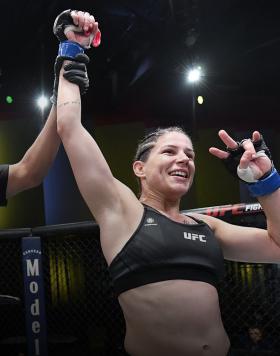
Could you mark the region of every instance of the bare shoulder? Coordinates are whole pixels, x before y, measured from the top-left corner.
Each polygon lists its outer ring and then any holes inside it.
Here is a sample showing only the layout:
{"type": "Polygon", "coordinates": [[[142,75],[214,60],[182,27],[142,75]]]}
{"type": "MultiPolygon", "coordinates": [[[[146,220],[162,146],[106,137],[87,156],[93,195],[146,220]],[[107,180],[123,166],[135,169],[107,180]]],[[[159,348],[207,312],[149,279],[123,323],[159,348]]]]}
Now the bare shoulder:
{"type": "Polygon", "coordinates": [[[195,213],[190,213],[189,216],[195,217],[194,218],[202,221],[208,225],[214,232],[217,228],[217,227],[222,225],[223,224],[227,224],[221,220],[211,216],[203,214],[195,213]]]}

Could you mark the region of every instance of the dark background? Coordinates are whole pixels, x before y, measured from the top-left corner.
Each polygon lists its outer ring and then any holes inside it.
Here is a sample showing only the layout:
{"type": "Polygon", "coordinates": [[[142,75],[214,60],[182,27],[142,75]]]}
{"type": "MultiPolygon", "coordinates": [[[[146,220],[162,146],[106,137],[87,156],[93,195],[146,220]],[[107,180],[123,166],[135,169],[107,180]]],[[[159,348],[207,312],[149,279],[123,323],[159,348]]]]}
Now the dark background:
{"type": "MultiPolygon", "coordinates": [[[[124,162],[133,157],[135,141],[150,129],[158,126],[181,125],[192,134],[198,155],[198,177],[188,202],[183,204],[183,208],[195,207],[236,202],[240,200],[238,183],[232,181],[207,153],[208,146],[219,143],[217,139],[217,129],[225,128],[235,137],[247,135],[256,129],[263,133],[272,151],[276,166],[279,162],[279,116],[280,42],[279,1],[189,0],[148,0],[134,1],[130,0],[62,1],[23,1],[3,2],[1,6],[0,107],[0,145],[6,140],[9,144],[5,149],[1,146],[0,158],[2,162],[14,162],[21,157],[36,136],[41,126],[42,117],[35,104],[36,97],[42,92],[51,96],[53,77],[53,67],[58,45],[52,31],[52,25],[58,13],[68,8],[86,10],[93,14],[99,22],[102,33],[101,47],[88,51],[91,61],[88,68],[91,86],[83,100],[83,121],[97,138],[116,176],[136,189],[136,185],[124,162]],[[194,87],[185,81],[186,70],[197,64],[202,66],[204,75],[201,82],[194,87]],[[204,105],[196,105],[194,116],[192,104],[193,95],[204,95],[204,105]],[[5,102],[6,95],[13,95],[14,101],[11,106],[5,102]],[[229,183],[234,188],[228,189],[229,183]]],[[[13,199],[5,213],[9,214],[12,203],[24,199],[23,207],[37,199],[36,205],[44,204],[42,189],[39,197],[29,192],[13,199]]],[[[37,220],[28,219],[4,224],[35,224],[43,222],[43,211],[37,220]]],[[[82,213],[55,222],[83,219],[90,216],[82,213]]],[[[78,205],[73,197],[73,206],[78,205]]]]}
{"type": "MultiPolygon", "coordinates": [[[[102,46],[88,53],[92,59],[89,69],[92,85],[86,102],[87,113],[91,115],[98,111],[104,114],[112,109],[114,113],[126,113],[130,121],[132,113],[143,120],[148,116],[156,117],[151,124],[187,123],[189,119],[188,110],[188,102],[191,95],[189,86],[185,83],[184,74],[187,68],[197,63],[203,67],[206,76],[197,90],[205,96],[205,105],[203,110],[203,119],[199,121],[199,126],[218,127],[222,125],[242,126],[263,124],[277,126],[278,119],[280,36],[279,14],[280,6],[278,1],[228,0],[200,1],[196,0],[144,0],[138,1],[126,0],[110,1],[106,0],[78,1],[28,1],[2,2],[1,7],[1,61],[2,82],[1,96],[8,92],[15,97],[15,103],[24,105],[25,111],[28,102],[40,85],[44,85],[46,93],[50,93],[52,84],[52,68],[57,49],[57,43],[52,33],[52,25],[57,13],[68,8],[86,10],[94,14],[100,25],[102,32],[102,46]]],[[[109,118],[103,117],[103,124],[109,118]]]]}

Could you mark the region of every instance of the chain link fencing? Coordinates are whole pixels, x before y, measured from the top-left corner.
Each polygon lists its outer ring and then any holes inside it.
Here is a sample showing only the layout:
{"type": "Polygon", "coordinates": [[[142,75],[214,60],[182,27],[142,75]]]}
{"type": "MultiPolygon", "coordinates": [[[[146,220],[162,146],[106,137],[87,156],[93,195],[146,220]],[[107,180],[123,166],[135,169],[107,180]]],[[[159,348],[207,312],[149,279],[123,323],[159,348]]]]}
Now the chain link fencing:
{"type": "MultiPolygon", "coordinates": [[[[125,355],[123,345],[125,326],[121,310],[117,300],[114,295],[106,263],[101,251],[98,226],[92,222],[69,224],[36,228],[32,230],[32,235],[42,237],[43,264],[46,304],[48,348],[49,356],[65,355],[70,356],[118,356],[125,355]]],[[[220,284],[219,293],[223,321],[232,343],[232,356],[264,355],[280,355],[280,323],[279,319],[280,309],[280,272],[277,264],[247,264],[225,261],[226,276],[220,284]],[[264,350],[257,350],[248,346],[248,329],[257,327],[261,329],[266,340],[264,350]]],[[[23,290],[21,252],[21,238],[31,233],[27,230],[4,231],[0,233],[1,270],[0,287],[0,294],[6,294],[18,297],[24,301],[23,290]]],[[[12,305],[0,305],[0,356],[27,356],[26,346],[24,312],[24,306],[23,302],[12,305]]],[[[248,216],[229,219],[234,223],[250,226],[266,227],[263,214],[253,217],[248,216]]]]}

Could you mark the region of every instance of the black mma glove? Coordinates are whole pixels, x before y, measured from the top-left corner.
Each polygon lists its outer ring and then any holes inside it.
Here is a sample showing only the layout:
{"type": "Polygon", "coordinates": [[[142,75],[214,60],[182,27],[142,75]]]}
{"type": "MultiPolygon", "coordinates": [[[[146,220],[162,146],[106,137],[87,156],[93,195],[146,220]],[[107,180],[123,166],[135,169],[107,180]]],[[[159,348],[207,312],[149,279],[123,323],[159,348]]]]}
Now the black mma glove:
{"type": "Polygon", "coordinates": [[[73,20],[71,16],[71,11],[73,11],[69,9],[64,11],[57,16],[54,22],[53,28],[53,32],[60,42],[67,41],[67,38],[65,34],[65,29],[74,26],[73,20]]]}
{"type": "MultiPolygon", "coordinates": [[[[86,65],[89,61],[88,55],[81,53],[74,56],[76,57],[70,60],[72,61],[64,66],[64,75],[63,73],[64,78],[73,83],[78,85],[80,89],[80,93],[81,95],[85,94],[89,86],[89,81],[87,73],[87,69],[86,65]]],[[[59,79],[59,75],[62,64],[65,59],[63,56],[58,56],[55,61],[54,70],[55,77],[52,97],[50,99],[53,104],[56,104],[57,100],[57,94],[59,79]]]]}
{"type": "MultiPolygon", "coordinates": [[[[237,169],[239,165],[241,157],[245,151],[242,145],[244,141],[243,139],[241,142],[236,142],[238,146],[236,149],[226,148],[226,149],[229,154],[227,158],[223,160],[223,162],[228,171],[235,177],[246,183],[248,183],[240,178],[237,173],[237,169]]],[[[271,154],[263,138],[263,136],[261,136],[261,138],[257,141],[252,141],[253,144],[255,149],[256,153],[261,153],[261,152],[265,153],[267,157],[271,160],[272,167],[270,171],[266,173],[260,178],[258,179],[264,179],[268,176],[269,176],[274,167],[271,154]]]]}
{"type": "Polygon", "coordinates": [[[97,48],[100,44],[101,40],[101,33],[99,29],[98,29],[96,33],[87,33],[89,34],[84,33],[83,29],[75,25],[72,18],[71,13],[72,11],[76,11],[78,10],[74,10],[68,9],[59,14],[55,20],[53,27],[53,32],[60,42],[63,42],[68,40],[66,36],[67,32],[72,31],[78,33],[85,34],[85,35],[88,39],[87,44],[82,47],[88,49],[92,46],[97,48]]]}
{"type": "Polygon", "coordinates": [[[84,53],[84,48],[90,48],[91,44],[95,47],[99,46],[101,39],[101,33],[99,29],[93,33],[84,33],[83,29],[74,24],[71,14],[72,10],[69,9],[64,11],[58,15],[54,22],[53,28],[53,32],[60,42],[58,55],[55,64],[55,77],[53,95],[51,100],[54,104],[57,99],[57,94],[59,75],[62,64],[64,60],[72,60],[71,64],[67,64],[65,67],[64,77],[71,82],[79,85],[81,95],[85,93],[89,86],[89,82],[86,69],[86,65],[89,61],[89,59],[84,53]],[[83,46],[76,42],[68,41],[66,34],[70,31],[80,34],[79,38],[83,40],[83,46]]]}

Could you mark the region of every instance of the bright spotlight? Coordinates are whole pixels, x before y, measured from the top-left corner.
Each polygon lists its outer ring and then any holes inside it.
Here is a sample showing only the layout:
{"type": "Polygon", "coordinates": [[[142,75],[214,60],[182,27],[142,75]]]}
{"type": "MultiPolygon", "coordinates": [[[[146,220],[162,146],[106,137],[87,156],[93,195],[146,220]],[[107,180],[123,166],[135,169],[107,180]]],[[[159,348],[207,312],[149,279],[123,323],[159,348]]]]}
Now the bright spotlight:
{"type": "Polygon", "coordinates": [[[195,68],[194,68],[190,70],[189,71],[187,74],[187,78],[188,82],[193,83],[198,82],[200,80],[201,76],[201,68],[200,66],[195,68]]]}
{"type": "Polygon", "coordinates": [[[41,95],[37,100],[37,104],[38,106],[42,111],[48,106],[49,102],[47,98],[43,95],[41,95]]]}
{"type": "Polygon", "coordinates": [[[197,100],[198,104],[202,105],[204,101],[204,100],[203,96],[199,95],[197,98],[197,100]]]}

